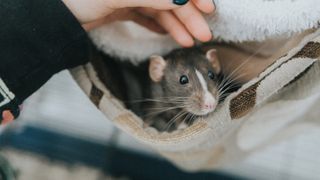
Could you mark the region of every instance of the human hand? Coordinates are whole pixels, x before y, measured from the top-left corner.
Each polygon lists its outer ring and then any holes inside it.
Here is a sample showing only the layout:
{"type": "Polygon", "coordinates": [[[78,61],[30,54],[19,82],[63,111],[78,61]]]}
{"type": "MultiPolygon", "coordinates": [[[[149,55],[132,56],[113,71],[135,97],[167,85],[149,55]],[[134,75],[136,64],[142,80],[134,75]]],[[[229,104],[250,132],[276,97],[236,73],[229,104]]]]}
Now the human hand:
{"type": "MultiPolygon", "coordinates": [[[[193,0],[184,5],[177,5],[168,0],[163,0],[155,2],[148,0],[96,0],[89,3],[85,0],[63,0],[64,2],[83,25],[85,29],[89,30],[103,24],[119,20],[131,20],[153,31],[161,33],[168,32],[180,45],[188,47],[194,45],[193,37],[204,42],[213,39],[208,25],[204,19],[202,12],[207,13],[213,12],[215,8],[212,0],[193,0]]],[[[185,0],[175,0],[182,3],[185,0]]]]}

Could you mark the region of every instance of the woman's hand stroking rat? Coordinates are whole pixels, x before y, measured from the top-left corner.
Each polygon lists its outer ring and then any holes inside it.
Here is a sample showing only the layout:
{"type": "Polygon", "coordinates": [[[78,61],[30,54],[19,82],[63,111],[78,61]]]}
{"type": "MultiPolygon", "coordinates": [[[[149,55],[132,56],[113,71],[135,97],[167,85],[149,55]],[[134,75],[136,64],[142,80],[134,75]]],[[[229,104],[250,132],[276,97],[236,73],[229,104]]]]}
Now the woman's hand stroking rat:
{"type": "Polygon", "coordinates": [[[181,45],[185,47],[189,47],[194,45],[194,38],[204,42],[208,41],[212,39],[212,35],[208,25],[203,17],[202,13],[211,13],[216,9],[212,0],[191,0],[189,3],[188,0],[160,0],[156,1],[150,0],[95,0],[91,1],[85,0],[62,0],[87,31],[106,23],[121,20],[131,20],[153,31],[160,33],[168,33],[181,45]]]}

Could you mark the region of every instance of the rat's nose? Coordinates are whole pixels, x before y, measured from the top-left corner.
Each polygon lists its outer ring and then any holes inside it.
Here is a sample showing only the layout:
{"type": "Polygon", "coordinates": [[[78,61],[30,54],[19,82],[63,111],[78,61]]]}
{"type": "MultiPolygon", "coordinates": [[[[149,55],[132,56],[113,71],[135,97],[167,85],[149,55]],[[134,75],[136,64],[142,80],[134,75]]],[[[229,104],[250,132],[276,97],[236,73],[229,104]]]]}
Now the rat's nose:
{"type": "Polygon", "coordinates": [[[214,109],[215,105],[212,101],[211,103],[205,103],[203,106],[204,110],[205,109],[211,110],[214,109]]]}
{"type": "Polygon", "coordinates": [[[204,110],[209,111],[215,110],[214,109],[216,105],[216,100],[210,93],[206,93],[203,99],[201,108],[204,110]]]}
{"type": "Polygon", "coordinates": [[[213,110],[215,108],[216,104],[215,103],[215,99],[213,98],[207,98],[209,99],[205,99],[202,105],[202,108],[206,110],[213,110]]]}

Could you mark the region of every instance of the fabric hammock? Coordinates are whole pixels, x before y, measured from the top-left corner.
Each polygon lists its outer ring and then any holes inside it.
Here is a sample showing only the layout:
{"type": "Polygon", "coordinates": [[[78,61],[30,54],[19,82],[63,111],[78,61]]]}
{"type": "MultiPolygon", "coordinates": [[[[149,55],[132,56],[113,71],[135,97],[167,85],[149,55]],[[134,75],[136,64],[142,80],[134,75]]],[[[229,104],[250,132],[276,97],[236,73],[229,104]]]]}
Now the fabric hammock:
{"type": "MultiPolygon", "coordinates": [[[[119,128],[137,139],[141,142],[150,146],[172,162],[183,169],[192,171],[199,170],[209,170],[241,159],[260,149],[301,133],[305,133],[315,128],[319,129],[320,103],[320,30],[313,30],[296,39],[291,39],[284,45],[286,50],[271,51],[275,54],[272,64],[256,77],[245,84],[236,92],[227,97],[223,103],[219,105],[213,114],[204,121],[198,121],[186,129],[176,131],[169,133],[165,132],[161,133],[150,127],[144,128],[142,119],[124,107],[123,103],[114,97],[99,79],[96,71],[90,63],[70,70],[75,80],[100,111],[119,128]]],[[[106,27],[99,29],[91,34],[93,38],[101,49],[107,48],[106,53],[122,58],[132,57],[131,61],[136,62],[146,57],[157,48],[156,52],[163,54],[177,46],[165,37],[158,37],[153,34],[143,36],[154,40],[149,43],[145,37],[138,47],[133,46],[135,38],[141,38],[137,32],[146,30],[135,31],[124,24],[114,23],[107,32],[106,27]],[[121,37],[117,38],[118,45],[110,46],[101,42],[107,41],[97,39],[104,37],[113,43],[116,37],[109,32],[119,28],[126,34],[135,34],[131,39],[127,36],[127,45],[121,37]],[[117,46],[133,47],[125,51],[117,46]],[[152,47],[146,50],[142,47],[148,46],[152,47]],[[151,43],[156,43],[153,47],[151,43]],[[164,43],[169,45],[164,47],[164,43]]],[[[242,40],[261,40],[279,33],[293,33],[308,29],[317,26],[312,16],[307,21],[308,26],[295,26],[296,28],[281,29],[281,32],[272,32],[267,31],[271,17],[266,19],[266,23],[254,33],[251,34],[253,27],[247,26],[250,35],[245,36],[240,33],[230,36],[221,34],[221,39],[237,41],[242,40]],[[262,35],[258,33],[269,32],[262,35]]],[[[304,0],[295,1],[287,0],[266,1],[260,0],[259,3],[273,3],[273,5],[302,5],[308,10],[310,1],[316,4],[320,1],[304,0]]],[[[226,12],[218,12],[220,18],[231,18],[226,14],[228,1],[216,0],[217,7],[226,12]]],[[[232,17],[242,17],[238,13],[232,17]]],[[[296,12],[303,14],[305,9],[296,12]]],[[[236,27],[224,25],[225,28],[236,27]]],[[[235,6],[229,4],[230,8],[235,6]]],[[[320,11],[315,11],[312,15],[320,11]]],[[[249,2],[242,0],[241,2],[249,2]]]]}
{"type": "Polygon", "coordinates": [[[309,130],[317,127],[317,119],[320,114],[319,108],[320,106],[320,83],[320,64],[318,60],[320,56],[320,31],[317,31],[312,34],[307,36],[300,44],[274,63],[256,78],[247,83],[238,91],[230,95],[206,121],[197,122],[187,129],[177,131],[170,133],[159,133],[154,128],[143,128],[143,121],[129,110],[125,109],[122,103],[116,99],[100,81],[94,69],[90,63],[84,66],[78,67],[71,71],[76,81],[93,102],[106,116],[110,120],[118,127],[144,143],[149,145],[163,155],[181,167],[189,170],[208,169],[215,167],[224,163],[236,160],[240,157],[245,157],[244,155],[275,141],[294,135],[305,130],[309,130]]]}

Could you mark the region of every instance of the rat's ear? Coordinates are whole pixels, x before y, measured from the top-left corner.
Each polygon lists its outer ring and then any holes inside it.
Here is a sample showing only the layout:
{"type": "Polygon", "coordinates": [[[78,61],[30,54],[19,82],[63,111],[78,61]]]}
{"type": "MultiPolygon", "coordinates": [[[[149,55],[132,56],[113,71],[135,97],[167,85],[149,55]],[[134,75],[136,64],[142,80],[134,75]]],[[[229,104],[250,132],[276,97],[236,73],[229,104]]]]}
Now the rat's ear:
{"type": "Polygon", "coordinates": [[[162,78],[164,74],[164,70],[166,66],[166,62],[163,58],[162,56],[154,55],[150,57],[149,71],[149,75],[152,80],[152,81],[157,82],[161,81],[162,78]]]}
{"type": "Polygon", "coordinates": [[[206,57],[208,60],[212,65],[213,69],[215,72],[215,73],[219,74],[221,72],[221,68],[219,60],[217,54],[217,50],[215,49],[211,49],[207,51],[206,56],[206,57]]]}

